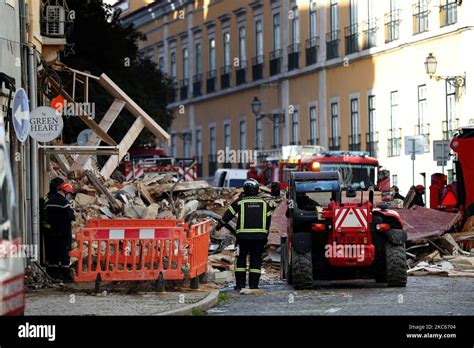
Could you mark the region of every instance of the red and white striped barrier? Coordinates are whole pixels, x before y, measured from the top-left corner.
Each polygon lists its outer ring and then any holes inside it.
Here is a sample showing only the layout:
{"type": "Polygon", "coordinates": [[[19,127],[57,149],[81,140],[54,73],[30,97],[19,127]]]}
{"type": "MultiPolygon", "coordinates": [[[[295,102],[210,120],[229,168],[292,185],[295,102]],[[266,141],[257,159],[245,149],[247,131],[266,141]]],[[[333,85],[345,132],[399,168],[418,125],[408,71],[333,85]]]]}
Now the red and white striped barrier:
{"type": "Polygon", "coordinates": [[[157,229],[151,228],[140,228],[134,229],[128,228],[126,229],[101,229],[97,230],[96,235],[96,239],[108,239],[112,240],[131,239],[147,239],[166,238],[170,238],[171,236],[172,229],[165,229],[161,228],[157,229]]]}
{"type": "MultiPolygon", "coordinates": [[[[194,167],[185,175],[184,181],[195,181],[197,178],[197,172],[194,167]]],[[[184,168],[180,167],[178,170],[179,177],[180,175],[181,177],[188,168],[184,168]]]]}

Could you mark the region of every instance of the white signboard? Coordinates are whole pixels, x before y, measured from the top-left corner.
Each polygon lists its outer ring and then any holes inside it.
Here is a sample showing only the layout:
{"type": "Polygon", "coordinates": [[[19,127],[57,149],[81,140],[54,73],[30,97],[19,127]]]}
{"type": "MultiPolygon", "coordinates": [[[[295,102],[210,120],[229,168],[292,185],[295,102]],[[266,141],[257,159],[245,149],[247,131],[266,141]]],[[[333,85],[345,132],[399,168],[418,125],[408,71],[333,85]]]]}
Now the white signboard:
{"type": "Polygon", "coordinates": [[[445,162],[449,160],[450,158],[450,141],[448,140],[443,140],[441,141],[433,141],[433,160],[439,162],[445,162]]]}
{"type": "Polygon", "coordinates": [[[419,155],[424,154],[424,139],[423,135],[418,135],[420,136],[408,136],[404,137],[405,143],[405,155],[419,155]]]}
{"type": "Polygon", "coordinates": [[[32,111],[30,117],[30,136],[34,139],[40,142],[47,142],[51,141],[55,139],[60,135],[63,128],[63,120],[61,114],[56,110],[50,107],[42,106],[32,111]]]}
{"type": "Polygon", "coordinates": [[[30,115],[29,102],[25,89],[21,88],[16,91],[13,101],[13,124],[16,135],[19,141],[23,142],[27,139],[30,128],[30,115]]]}

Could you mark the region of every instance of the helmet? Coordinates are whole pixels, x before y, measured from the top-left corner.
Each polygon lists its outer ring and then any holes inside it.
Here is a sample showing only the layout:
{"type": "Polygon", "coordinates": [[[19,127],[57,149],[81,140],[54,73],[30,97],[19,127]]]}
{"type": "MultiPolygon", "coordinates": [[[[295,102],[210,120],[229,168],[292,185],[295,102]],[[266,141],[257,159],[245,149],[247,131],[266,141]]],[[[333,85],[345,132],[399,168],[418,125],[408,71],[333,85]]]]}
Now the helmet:
{"type": "Polygon", "coordinates": [[[425,187],[422,185],[417,185],[416,187],[416,191],[423,190],[425,190],[425,187]]]}
{"type": "Polygon", "coordinates": [[[243,186],[244,194],[248,196],[257,195],[259,191],[259,183],[254,179],[247,179],[244,184],[243,186]]]}
{"type": "Polygon", "coordinates": [[[49,189],[50,193],[56,193],[58,189],[59,186],[64,183],[64,180],[62,178],[58,177],[54,178],[50,181],[49,189]]]}
{"type": "Polygon", "coordinates": [[[72,185],[68,182],[63,182],[60,186],[59,184],[58,190],[61,190],[67,193],[73,194],[74,193],[74,189],[72,185]]]}

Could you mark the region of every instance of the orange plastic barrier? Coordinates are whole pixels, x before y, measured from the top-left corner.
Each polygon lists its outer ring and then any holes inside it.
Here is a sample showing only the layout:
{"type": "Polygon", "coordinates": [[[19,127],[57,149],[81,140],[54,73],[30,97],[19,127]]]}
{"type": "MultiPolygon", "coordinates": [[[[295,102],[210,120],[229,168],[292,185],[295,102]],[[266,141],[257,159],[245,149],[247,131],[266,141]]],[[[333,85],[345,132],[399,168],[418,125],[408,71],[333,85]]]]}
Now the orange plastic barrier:
{"type": "Polygon", "coordinates": [[[78,243],[78,247],[70,252],[70,256],[78,258],[77,270],[73,281],[80,282],[89,282],[96,281],[96,285],[102,281],[120,281],[153,280],[160,284],[165,280],[179,280],[191,278],[193,289],[198,287],[198,277],[207,271],[207,258],[209,246],[210,221],[205,221],[189,227],[183,220],[104,220],[91,221],[77,233],[75,238],[78,243]]]}

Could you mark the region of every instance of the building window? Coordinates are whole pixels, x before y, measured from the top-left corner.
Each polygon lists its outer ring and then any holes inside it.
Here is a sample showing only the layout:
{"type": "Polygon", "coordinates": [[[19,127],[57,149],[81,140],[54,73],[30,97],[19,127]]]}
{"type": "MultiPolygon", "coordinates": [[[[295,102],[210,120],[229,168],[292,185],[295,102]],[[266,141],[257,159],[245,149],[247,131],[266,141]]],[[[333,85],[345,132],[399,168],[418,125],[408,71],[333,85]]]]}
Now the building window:
{"type": "Polygon", "coordinates": [[[297,110],[294,110],[293,114],[291,114],[292,121],[291,136],[292,141],[291,144],[294,145],[299,145],[299,115],[297,110]]]}
{"type": "Polygon", "coordinates": [[[428,0],[417,0],[417,1],[414,6],[413,23],[413,33],[416,34],[422,33],[428,31],[428,23],[429,13],[428,4],[428,0]]]}
{"type": "Polygon", "coordinates": [[[171,137],[171,157],[176,158],[177,156],[177,136],[176,134],[172,134],[171,137]]]}
{"type": "Polygon", "coordinates": [[[393,176],[392,174],[392,183],[394,186],[398,186],[398,175],[394,174],[393,176]]]}
{"type": "Polygon", "coordinates": [[[171,77],[174,79],[172,80],[176,80],[177,73],[176,56],[176,52],[172,52],[170,56],[171,68],[171,77]]]}
{"type": "Polygon", "coordinates": [[[377,46],[377,19],[374,15],[374,0],[367,0],[367,19],[364,24],[363,39],[363,49],[369,49],[377,46]]]}
{"type": "MultiPolygon", "coordinates": [[[[191,138],[186,137],[183,141],[183,158],[190,158],[191,148],[191,138]]],[[[191,133],[188,134],[191,135],[191,133]]]]}
{"type": "Polygon", "coordinates": [[[400,19],[400,10],[398,0],[390,0],[390,12],[385,15],[385,42],[388,43],[399,39],[400,19]]]}
{"type": "Polygon", "coordinates": [[[224,89],[230,87],[230,73],[231,69],[230,44],[230,33],[227,32],[223,34],[223,41],[224,65],[221,69],[221,89],[224,89]]]}
{"type": "Polygon", "coordinates": [[[337,0],[331,0],[330,7],[330,32],[326,34],[327,56],[327,60],[335,58],[339,56],[339,37],[340,33],[339,29],[338,6],[337,0]]]}
{"type": "Polygon", "coordinates": [[[369,131],[366,135],[367,150],[372,157],[377,157],[378,143],[378,132],[376,132],[376,103],[375,105],[376,98],[373,94],[368,97],[368,127],[369,131]]]}
{"type": "Polygon", "coordinates": [[[182,65],[183,73],[183,77],[184,79],[188,79],[189,77],[189,52],[188,48],[184,48],[182,51],[183,58],[182,62],[183,66],[182,65]]]}
{"type": "Polygon", "coordinates": [[[351,99],[350,103],[351,121],[351,133],[349,136],[349,151],[360,151],[360,129],[359,106],[359,99],[351,99]]]}
{"type": "Polygon", "coordinates": [[[197,129],[196,132],[196,154],[198,162],[198,174],[197,174],[200,178],[202,175],[202,165],[203,161],[202,156],[202,131],[201,129],[197,129]]]}
{"type": "Polygon", "coordinates": [[[298,44],[299,42],[299,10],[296,6],[292,8],[292,12],[293,16],[291,22],[291,43],[294,44],[298,44]]]}
{"type": "Polygon", "coordinates": [[[246,30],[244,26],[239,27],[239,64],[240,68],[245,68],[246,66],[246,30]]]}
{"type": "Polygon", "coordinates": [[[256,45],[256,56],[263,56],[263,29],[262,20],[257,20],[255,26],[255,30],[256,30],[255,34],[256,40],[255,39],[256,45]]]}
{"type": "Polygon", "coordinates": [[[216,67],[216,52],[215,39],[213,38],[212,37],[209,41],[209,70],[211,71],[215,71],[216,67]]]}
{"type": "Polygon", "coordinates": [[[424,152],[430,152],[430,134],[429,129],[430,125],[427,118],[428,117],[427,112],[427,90],[426,85],[419,85],[418,88],[418,118],[417,131],[417,135],[423,135],[424,141],[424,152]]]}
{"type": "Polygon", "coordinates": [[[457,21],[457,14],[458,4],[460,3],[459,0],[441,0],[440,13],[440,21],[441,27],[452,25],[456,23],[457,21]]]}
{"type": "Polygon", "coordinates": [[[217,167],[216,163],[217,159],[216,155],[217,151],[216,146],[216,135],[215,126],[211,126],[209,129],[209,175],[213,175],[215,172],[217,167]]]}
{"type": "Polygon", "coordinates": [[[230,66],[230,34],[229,32],[225,32],[223,36],[223,43],[224,51],[223,49],[224,57],[224,66],[230,66]]]}
{"type": "Polygon", "coordinates": [[[224,125],[224,147],[230,149],[231,145],[231,140],[230,135],[231,137],[230,129],[230,125],[231,124],[227,123],[225,124],[224,125]]]}
{"type": "Polygon", "coordinates": [[[354,53],[359,51],[359,43],[358,45],[359,37],[358,14],[358,0],[351,0],[349,8],[349,15],[350,25],[347,27],[345,27],[346,51],[346,54],[354,53]]]}
{"type": "Polygon", "coordinates": [[[242,150],[246,150],[247,148],[246,129],[246,122],[244,121],[240,121],[239,126],[239,133],[240,149],[242,150]]]}
{"type": "Polygon", "coordinates": [[[280,135],[280,128],[278,123],[273,123],[273,148],[278,148],[281,146],[280,135]]]}
{"type": "Polygon", "coordinates": [[[158,64],[159,68],[162,72],[166,71],[164,70],[165,68],[165,64],[163,55],[162,57],[161,55],[158,59],[158,64]]]}
{"type": "Polygon", "coordinates": [[[183,100],[187,99],[188,95],[188,90],[189,68],[189,53],[188,48],[184,48],[182,51],[182,72],[183,78],[180,82],[180,99],[183,100]]]}
{"type": "Polygon", "coordinates": [[[315,106],[311,106],[309,110],[310,120],[310,137],[308,143],[311,145],[317,145],[319,142],[318,136],[317,117],[317,110],[315,106]]]}
{"type": "Polygon", "coordinates": [[[340,148],[340,141],[339,120],[339,107],[338,102],[335,102],[331,103],[331,137],[329,140],[329,146],[330,150],[339,150],[340,148]]]}
{"type": "Polygon", "coordinates": [[[456,116],[456,88],[446,81],[446,118],[443,122],[443,134],[444,140],[449,140],[453,138],[455,129],[457,128],[457,122],[458,120],[456,116]]]}
{"type": "Polygon", "coordinates": [[[279,15],[278,13],[273,15],[273,50],[275,51],[280,49],[281,48],[280,29],[280,13],[279,15]]]}
{"type": "Polygon", "coordinates": [[[292,11],[293,13],[293,17],[291,20],[291,43],[288,48],[288,70],[290,71],[299,68],[299,50],[300,52],[299,43],[300,38],[299,31],[299,12],[298,7],[293,7],[292,11]]]}
{"type": "Polygon", "coordinates": [[[311,0],[310,6],[309,17],[309,37],[312,38],[317,36],[317,4],[315,0],[311,0]]]}
{"type": "Polygon", "coordinates": [[[398,125],[399,125],[399,105],[398,98],[399,96],[398,91],[393,91],[390,96],[391,106],[390,120],[391,128],[389,131],[388,139],[388,143],[389,147],[388,152],[389,157],[399,156],[401,148],[401,130],[398,125]]]}
{"type": "Polygon", "coordinates": [[[195,74],[198,75],[202,73],[202,52],[201,43],[196,43],[195,48],[195,74]]]}
{"type": "Polygon", "coordinates": [[[262,123],[262,119],[258,119],[256,122],[256,144],[257,150],[259,150],[263,149],[263,134],[262,123]]]}

